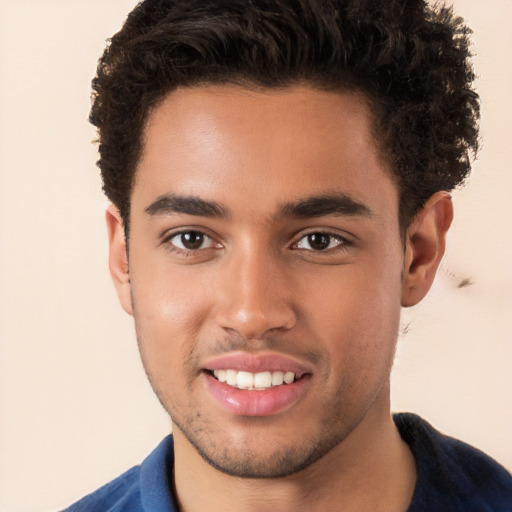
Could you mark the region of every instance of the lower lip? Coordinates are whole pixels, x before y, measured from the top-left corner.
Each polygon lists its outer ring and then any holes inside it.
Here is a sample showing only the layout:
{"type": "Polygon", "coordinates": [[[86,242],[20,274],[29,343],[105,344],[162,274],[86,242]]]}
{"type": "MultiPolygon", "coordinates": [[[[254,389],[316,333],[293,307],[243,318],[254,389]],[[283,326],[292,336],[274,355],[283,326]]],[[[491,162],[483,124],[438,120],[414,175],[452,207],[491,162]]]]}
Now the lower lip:
{"type": "Polygon", "coordinates": [[[267,389],[263,390],[244,390],[233,387],[219,381],[208,373],[204,373],[207,387],[214,399],[223,407],[234,414],[246,416],[269,416],[277,414],[286,410],[295,405],[304,394],[310,379],[310,375],[305,375],[298,380],[290,384],[285,384],[267,389]]]}

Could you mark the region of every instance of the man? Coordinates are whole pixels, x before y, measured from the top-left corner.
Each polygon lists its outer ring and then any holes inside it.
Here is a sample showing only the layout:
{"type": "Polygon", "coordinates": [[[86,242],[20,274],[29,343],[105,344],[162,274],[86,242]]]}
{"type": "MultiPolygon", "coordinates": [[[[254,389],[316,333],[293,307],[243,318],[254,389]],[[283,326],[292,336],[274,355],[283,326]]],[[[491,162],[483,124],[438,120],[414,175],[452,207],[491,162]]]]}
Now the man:
{"type": "Polygon", "coordinates": [[[106,194],[112,202],[107,214],[110,244],[110,270],[123,308],[134,317],[140,352],[148,378],[173,423],[173,433],[146,460],[114,481],[69,508],[73,511],[326,510],[367,511],[512,510],[512,479],[503,467],[472,447],[443,436],[414,414],[390,415],[389,377],[394,355],[401,307],[417,304],[428,292],[442,257],[453,213],[449,192],[468,175],[470,153],[477,150],[478,97],[472,89],[467,27],[446,8],[430,9],[423,1],[303,0],[147,0],[136,7],[104,53],[93,86],[95,96],[90,119],[99,131],[100,166],[106,194]]]}

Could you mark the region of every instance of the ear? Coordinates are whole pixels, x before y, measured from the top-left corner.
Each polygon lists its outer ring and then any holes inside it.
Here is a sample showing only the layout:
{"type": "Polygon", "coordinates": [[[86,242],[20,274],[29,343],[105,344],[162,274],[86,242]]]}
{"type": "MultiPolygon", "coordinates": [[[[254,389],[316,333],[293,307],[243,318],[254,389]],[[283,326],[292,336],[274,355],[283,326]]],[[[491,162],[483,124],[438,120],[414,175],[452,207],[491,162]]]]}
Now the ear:
{"type": "Polygon", "coordinates": [[[110,205],[106,212],[106,219],[109,241],[109,269],[121,304],[124,310],[131,315],[133,315],[131,296],[129,270],[125,236],[122,218],[116,206],[110,205]]]}
{"type": "Polygon", "coordinates": [[[407,231],[405,245],[404,272],[401,303],[404,307],[413,306],[422,300],[429,290],[434,280],[439,265],[445,251],[446,235],[453,218],[453,208],[450,194],[442,191],[436,193],[430,198],[416,217],[407,231]]]}

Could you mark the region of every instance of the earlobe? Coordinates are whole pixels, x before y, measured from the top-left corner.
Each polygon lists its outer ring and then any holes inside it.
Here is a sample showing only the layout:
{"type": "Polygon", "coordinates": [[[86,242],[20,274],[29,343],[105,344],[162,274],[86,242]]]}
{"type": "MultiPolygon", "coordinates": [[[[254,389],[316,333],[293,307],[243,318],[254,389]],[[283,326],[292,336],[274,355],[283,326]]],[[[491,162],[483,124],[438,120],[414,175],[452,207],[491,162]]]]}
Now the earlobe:
{"type": "Polygon", "coordinates": [[[106,212],[106,219],[109,241],[109,267],[112,279],[118,295],[121,304],[124,310],[132,316],[133,312],[131,299],[130,280],[128,260],[123,222],[118,209],[114,205],[110,205],[106,212]]]}
{"type": "Polygon", "coordinates": [[[418,214],[409,228],[406,235],[404,266],[404,275],[402,287],[402,306],[406,307],[415,305],[422,300],[429,290],[434,280],[438,268],[445,251],[446,235],[453,219],[453,208],[450,194],[441,190],[433,195],[418,214]]]}

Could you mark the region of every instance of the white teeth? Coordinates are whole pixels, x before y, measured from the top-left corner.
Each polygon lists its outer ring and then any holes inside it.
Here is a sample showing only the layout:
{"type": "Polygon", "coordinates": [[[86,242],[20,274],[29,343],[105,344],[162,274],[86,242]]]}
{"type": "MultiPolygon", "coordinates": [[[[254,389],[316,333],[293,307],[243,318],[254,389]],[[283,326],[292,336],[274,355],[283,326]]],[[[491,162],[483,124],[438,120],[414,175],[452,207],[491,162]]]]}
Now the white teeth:
{"type": "Polygon", "coordinates": [[[214,373],[214,374],[220,382],[226,382],[227,378],[227,374],[226,370],[222,370],[223,369],[219,370],[215,370],[214,373]]]}
{"type": "Polygon", "coordinates": [[[286,372],[284,375],[284,382],[287,384],[289,384],[293,382],[295,378],[295,374],[292,372],[286,372]]]}
{"type": "Polygon", "coordinates": [[[226,380],[227,384],[232,386],[236,386],[237,382],[237,373],[239,373],[235,370],[226,370],[226,380]]]}
{"type": "Polygon", "coordinates": [[[271,372],[267,371],[265,372],[261,372],[254,375],[254,387],[257,388],[267,388],[271,387],[272,383],[272,376],[271,372]]]}
{"type": "Polygon", "coordinates": [[[237,387],[241,389],[249,389],[253,387],[254,387],[254,378],[253,374],[248,372],[243,371],[239,371],[237,377],[237,387]]]}
{"type": "Polygon", "coordinates": [[[261,390],[284,384],[290,384],[294,382],[295,378],[295,373],[291,372],[273,371],[275,372],[265,371],[254,374],[246,371],[237,371],[232,369],[224,370],[223,369],[217,370],[218,369],[212,371],[214,375],[220,382],[224,382],[231,386],[241,389],[261,390]]]}
{"type": "Polygon", "coordinates": [[[284,373],[280,371],[274,371],[276,372],[272,372],[272,382],[271,382],[273,386],[282,385],[284,381],[284,373]]]}

